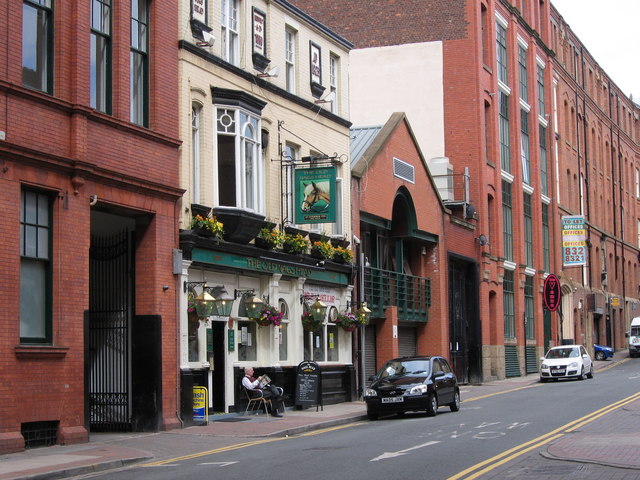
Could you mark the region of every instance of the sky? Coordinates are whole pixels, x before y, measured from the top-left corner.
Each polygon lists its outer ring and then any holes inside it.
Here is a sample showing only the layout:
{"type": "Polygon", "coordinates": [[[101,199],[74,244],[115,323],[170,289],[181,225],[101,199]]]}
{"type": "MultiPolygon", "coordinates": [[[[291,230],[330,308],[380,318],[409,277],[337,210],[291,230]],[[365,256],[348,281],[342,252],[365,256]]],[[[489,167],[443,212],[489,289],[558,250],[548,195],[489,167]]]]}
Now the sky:
{"type": "Polygon", "coordinates": [[[640,0],[550,0],[590,53],[613,81],[628,97],[632,93],[635,102],[640,104],[640,0]]]}

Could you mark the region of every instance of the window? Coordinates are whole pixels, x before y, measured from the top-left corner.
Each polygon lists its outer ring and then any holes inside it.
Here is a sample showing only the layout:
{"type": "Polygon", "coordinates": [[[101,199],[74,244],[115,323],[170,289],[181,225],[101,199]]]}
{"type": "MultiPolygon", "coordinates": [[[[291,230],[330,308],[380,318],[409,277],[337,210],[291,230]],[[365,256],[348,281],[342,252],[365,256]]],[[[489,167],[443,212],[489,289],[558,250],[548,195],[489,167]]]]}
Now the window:
{"type": "Polygon", "coordinates": [[[343,178],[336,178],[336,198],[335,205],[336,213],[335,222],[333,225],[333,234],[339,236],[344,235],[343,226],[343,193],[342,189],[343,185],[343,178]]]}
{"type": "Polygon", "coordinates": [[[524,233],[525,253],[526,267],[534,267],[533,238],[532,211],[532,197],[530,194],[524,193],[523,198],[524,224],[524,233]]]}
{"type": "Polygon", "coordinates": [[[539,127],[539,137],[540,159],[540,173],[541,193],[544,195],[548,195],[548,173],[547,150],[547,129],[541,125],[539,127]]]}
{"type": "Polygon", "coordinates": [[[339,340],[340,332],[341,328],[335,325],[328,324],[326,328],[327,328],[327,361],[332,361],[336,362],[339,361],[339,340]]]}
{"type": "Polygon", "coordinates": [[[544,67],[538,64],[537,69],[537,79],[538,101],[538,114],[543,117],[544,117],[546,113],[545,98],[544,71],[544,67]]]}
{"type": "Polygon", "coordinates": [[[217,129],[217,142],[218,184],[219,205],[236,207],[259,212],[263,211],[263,166],[261,160],[260,139],[260,119],[244,110],[219,107],[216,109],[217,129]]]}
{"type": "Polygon", "coordinates": [[[640,198],[640,169],[636,168],[635,171],[635,186],[636,198],[640,198]]]}
{"type": "Polygon", "coordinates": [[[249,320],[245,305],[244,299],[239,302],[237,315],[242,318],[238,318],[238,332],[239,338],[237,339],[238,347],[238,361],[257,361],[257,323],[253,320],[249,320]]]}
{"type": "Polygon", "coordinates": [[[331,53],[329,61],[329,76],[330,92],[334,92],[335,96],[334,95],[335,100],[330,103],[331,111],[333,113],[338,113],[338,86],[339,64],[339,58],[331,53]]]}
{"type": "Polygon", "coordinates": [[[283,314],[283,318],[279,326],[276,327],[277,333],[277,341],[279,348],[279,361],[286,361],[288,358],[288,335],[289,313],[289,309],[287,304],[285,300],[281,299],[279,301],[279,311],[283,314]]]}
{"type": "Polygon", "coordinates": [[[503,215],[503,230],[504,252],[504,258],[509,261],[513,261],[513,232],[512,209],[512,184],[503,180],[502,183],[502,193],[503,215]]]}
{"type": "Polygon", "coordinates": [[[201,132],[200,125],[202,108],[197,104],[192,104],[192,118],[191,127],[192,125],[191,142],[192,186],[192,202],[197,204],[201,203],[200,194],[201,162],[200,152],[201,138],[201,132]]]}
{"type": "Polygon", "coordinates": [[[133,0],[131,4],[131,42],[130,65],[130,77],[131,111],[130,119],[132,123],[143,126],[148,126],[148,100],[149,96],[148,89],[148,26],[149,22],[147,4],[147,0],[133,0]]]}
{"type": "Polygon", "coordinates": [[[499,133],[500,149],[501,169],[507,172],[510,172],[510,145],[509,108],[509,96],[502,92],[499,92],[499,133]]]}
{"type": "Polygon", "coordinates": [[[304,332],[304,360],[309,360],[317,362],[321,362],[325,361],[325,345],[326,323],[321,329],[315,332],[304,332]]]}
{"type": "Polygon", "coordinates": [[[531,276],[526,276],[524,288],[525,306],[525,329],[526,339],[535,339],[535,329],[534,284],[534,278],[531,276]]]}
{"type": "Polygon", "coordinates": [[[285,31],[285,54],[286,76],[286,92],[295,93],[296,85],[295,65],[296,57],[296,35],[294,31],[288,28],[285,31]]]}
{"type": "Polygon", "coordinates": [[[504,326],[504,334],[505,338],[515,338],[515,310],[514,277],[514,272],[509,270],[504,271],[503,288],[503,294],[504,326]]]}
{"type": "Polygon", "coordinates": [[[530,156],[529,133],[529,114],[525,110],[521,110],[521,156],[522,168],[523,182],[527,184],[531,184],[530,177],[530,156]]]}
{"type": "Polygon", "coordinates": [[[499,20],[496,24],[496,45],[497,67],[498,80],[506,85],[508,84],[508,68],[506,26],[499,20]]]}
{"type": "Polygon", "coordinates": [[[239,44],[238,9],[238,0],[222,0],[221,25],[222,56],[224,60],[234,65],[239,65],[239,44]]]}
{"type": "Polygon", "coordinates": [[[285,170],[287,176],[286,180],[287,190],[285,193],[286,209],[287,207],[285,220],[287,220],[291,223],[293,223],[295,218],[294,213],[294,192],[295,188],[294,181],[294,161],[299,158],[299,147],[289,143],[287,143],[285,149],[286,162],[291,162],[285,170]]]}
{"type": "Polygon", "coordinates": [[[545,272],[551,272],[550,259],[550,236],[549,213],[549,205],[543,202],[542,207],[542,222],[543,252],[543,264],[545,272]]]}
{"type": "Polygon", "coordinates": [[[52,343],[51,294],[51,212],[50,197],[43,193],[23,189],[21,196],[20,229],[20,253],[21,257],[20,274],[20,343],[52,343]]]}
{"type": "Polygon", "coordinates": [[[527,66],[527,49],[522,46],[523,45],[518,45],[518,53],[519,75],[520,97],[524,102],[528,103],[528,89],[527,66]]]}
{"type": "Polygon", "coordinates": [[[482,54],[483,64],[488,66],[489,64],[489,28],[487,24],[487,20],[488,12],[487,7],[483,4],[481,4],[481,18],[482,40],[482,54]]]}
{"type": "Polygon", "coordinates": [[[99,111],[110,114],[111,112],[111,0],[92,0],[91,19],[90,58],[90,103],[91,107],[99,111]]]}
{"type": "Polygon", "coordinates": [[[52,0],[27,0],[23,2],[22,49],[22,77],[23,85],[30,88],[53,94],[53,21],[52,0]]]}

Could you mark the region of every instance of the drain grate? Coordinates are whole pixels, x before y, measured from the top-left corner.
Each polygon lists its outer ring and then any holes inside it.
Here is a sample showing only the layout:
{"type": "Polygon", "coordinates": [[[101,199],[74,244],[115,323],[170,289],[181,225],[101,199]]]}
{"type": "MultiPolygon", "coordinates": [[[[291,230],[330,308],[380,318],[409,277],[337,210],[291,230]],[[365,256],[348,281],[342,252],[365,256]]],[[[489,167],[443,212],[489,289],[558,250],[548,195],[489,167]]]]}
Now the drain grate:
{"type": "Polygon", "coordinates": [[[25,448],[32,448],[56,445],[57,439],[58,421],[40,421],[38,422],[27,422],[21,424],[21,432],[25,442],[25,448]]]}

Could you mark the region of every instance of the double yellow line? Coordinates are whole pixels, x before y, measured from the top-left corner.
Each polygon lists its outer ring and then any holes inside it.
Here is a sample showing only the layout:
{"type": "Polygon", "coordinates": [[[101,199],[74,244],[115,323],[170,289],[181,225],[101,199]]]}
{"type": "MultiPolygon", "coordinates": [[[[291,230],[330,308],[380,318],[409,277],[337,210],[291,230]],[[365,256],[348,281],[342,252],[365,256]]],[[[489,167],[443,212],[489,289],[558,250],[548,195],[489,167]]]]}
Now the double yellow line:
{"type": "Polygon", "coordinates": [[[640,398],[640,392],[602,408],[562,426],[544,435],[538,437],[530,441],[517,446],[477,464],[450,477],[446,480],[460,480],[458,479],[472,480],[532,450],[540,447],[545,444],[549,443],[611,412],[637,400],[640,398]]]}

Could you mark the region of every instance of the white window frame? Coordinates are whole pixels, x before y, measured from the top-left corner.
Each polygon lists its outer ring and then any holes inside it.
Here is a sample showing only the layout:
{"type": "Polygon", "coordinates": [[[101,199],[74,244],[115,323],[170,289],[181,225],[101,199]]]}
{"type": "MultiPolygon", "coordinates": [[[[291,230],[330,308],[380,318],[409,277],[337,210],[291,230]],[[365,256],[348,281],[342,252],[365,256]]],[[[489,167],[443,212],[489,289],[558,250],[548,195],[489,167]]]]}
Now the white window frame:
{"type": "Polygon", "coordinates": [[[288,93],[296,93],[296,61],[297,39],[296,31],[288,25],[285,29],[285,75],[286,83],[285,88],[288,93]]]}
{"type": "Polygon", "coordinates": [[[221,26],[222,58],[233,65],[239,65],[239,59],[239,0],[222,0],[221,9],[221,26]]]}
{"type": "Polygon", "coordinates": [[[339,57],[331,52],[329,59],[329,82],[330,92],[334,92],[334,99],[331,103],[330,108],[331,113],[338,113],[338,92],[339,70],[339,57]]]}
{"type": "Polygon", "coordinates": [[[192,103],[191,140],[191,149],[192,183],[191,187],[192,195],[192,202],[197,204],[201,203],[201,187],[200,183],[201,173],[201,130],[202,106],[196,103],[192,103]]]}
{"type": "MultiPolygon", "coordinates": [[[[234,136],[235,193],[235,208],[243,209],[249,211],[264,214],[265,208],[265,196],[264,165],[260,141],[261,129],[261,118],[253,113],[243,109],[218,104],[215,108],[216,130],[216,140],[219,135],[234,136]],[[218,113],[222,110],[233,118],[234,126],[233,131],[223,131],[219,130],[218,113]],[[254,161],[254,172],[249,172],[247,168],[246,146],[250,146],[254,161]],[[247,127],[254,131],[254,137],[250,138],[245,135],[247,127]],[[252,195],[253,201],[249,203],[249,195],[252,195]],[[252,176],[247,183],[247,175],[252,176]]],[[[219,189],[216,189],[216,205],[222,205],[219,196],[219,189]]],[[[216,164],[214,168],[218,172],[218,164],[217,139],[216,141],[216,164]]],[[[217,178],[218,182],[230,181],[227,179],[217,178]]]]}

